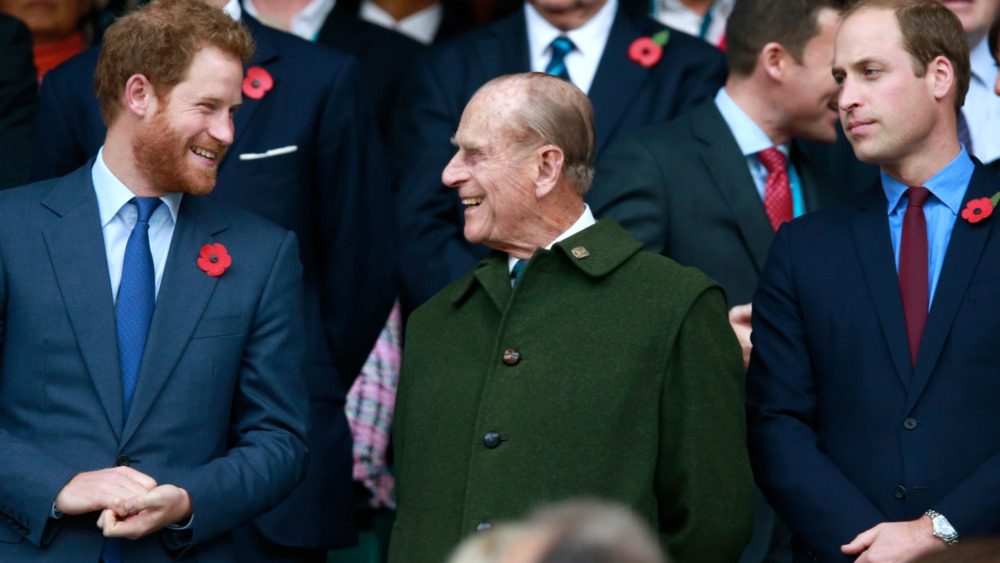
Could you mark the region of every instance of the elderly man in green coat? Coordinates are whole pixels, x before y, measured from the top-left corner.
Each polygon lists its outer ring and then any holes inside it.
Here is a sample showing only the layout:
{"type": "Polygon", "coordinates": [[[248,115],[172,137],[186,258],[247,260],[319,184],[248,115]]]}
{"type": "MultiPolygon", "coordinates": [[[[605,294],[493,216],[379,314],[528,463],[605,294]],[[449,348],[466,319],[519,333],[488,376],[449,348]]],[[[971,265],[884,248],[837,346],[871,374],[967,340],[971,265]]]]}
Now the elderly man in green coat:
{"type": "Polygon", "coordinates": [[[520,517],[540,503],[584,495],[623,502],[652,524],[675,562],[736,562],[751,533],[753,488],[745,442],[743,363],[740,348],[728,323],[724,293],[718,285],[698,271],[649,252],[613,221],[596,222],[581,196],[591,185],[594,142],[592,110],[586,95],[567,81],[538,72],[501,77],[485,84],[467,105],[453,141],[458,151],[443,173],[444,184],[455,187],[465,207],[465,238],[496,251],[413,313],[409,322],[393,432],[398,476],[398,514],[391,538],[389,561],[404,563],[441,562],[464,536],[490,527],[493,522],[520,517]]]}

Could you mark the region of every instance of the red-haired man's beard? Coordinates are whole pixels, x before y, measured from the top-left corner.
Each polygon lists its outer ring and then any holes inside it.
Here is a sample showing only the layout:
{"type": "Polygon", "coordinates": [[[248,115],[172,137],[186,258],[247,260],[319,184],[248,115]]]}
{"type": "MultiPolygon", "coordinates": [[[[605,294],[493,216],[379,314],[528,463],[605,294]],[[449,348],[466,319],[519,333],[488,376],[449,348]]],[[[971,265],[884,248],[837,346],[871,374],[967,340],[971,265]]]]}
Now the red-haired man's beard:
{"type": "Polygon", "coordinates": [[[205,134],[197,138],[185,138],[183,134],[173,127],[165,111],[161,109],[153,117],[150,122],[137,133],[132,142],[132,146],[138,171],[158,189],[168,193],[186,193],[194,195],[205,195],[210,193],[215,185],[218,167],[227,147],[205,134]]]}

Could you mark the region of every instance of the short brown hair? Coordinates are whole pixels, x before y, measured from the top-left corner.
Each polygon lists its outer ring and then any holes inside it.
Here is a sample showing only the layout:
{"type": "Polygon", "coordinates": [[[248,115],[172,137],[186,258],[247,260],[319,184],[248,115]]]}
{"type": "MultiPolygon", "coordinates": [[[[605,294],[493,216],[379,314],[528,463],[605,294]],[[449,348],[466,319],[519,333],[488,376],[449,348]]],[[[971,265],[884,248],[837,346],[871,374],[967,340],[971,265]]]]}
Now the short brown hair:
{"type": "Polygon", "coordinates": [[[144,75],[151,83],[157,96],[162,98],[174,86],[184,79],[195,53],[206,46],[213,46],[245,63],[253,53],[254,43],[250,34],[244,27],[221,10],[198,0],[159,0],[116,20],[106,31],[94,78],[94,87],[99,100],[105,125],[110,126],[115,120],[121,108],[121,97],[129,78],[138,74],[144,75]]]}
{"type": "Polygon", "coordinates": [[[971,72],[968,42],[961,22],[955,14],[935,0],[858,0],[850,5],[843,15],[844,20],[863,9],[883,9],[893,11],[901,32],[904,48],[911,57],[914,74],[918,77],[925,76],[929,64],[938,56],[943,56],[951,62],[955,77],[955,111],[959,112],[964,103],[969,87],[971,72]]]}
{"type": "Polygon", "coordinates": [[[563,173],[578,194],[584,195],[592,185],[595,136],[592,104],[587,96],[571,82],[545,73],[529,72],[498,77],[484,84],[476,93],[516,83],[523,87],[527,100],[514,111],[514,121],[504,124],[515,143],[522,144],[539,141],[559,147],[564,154],[563,173]]]}
{"type": "Polygon", "coordinates": [[[753,72],[761,51],[767,43],[775,42],[781,45],[793,58],[796,62],[801,63],[806,44],[819,33],[818,16],[822,8],[829,8],[839,12],[844,8],[844,0],[737,0],[726,23],[726,56],[730,75],[742,78],[750,76],[753,72]]]}

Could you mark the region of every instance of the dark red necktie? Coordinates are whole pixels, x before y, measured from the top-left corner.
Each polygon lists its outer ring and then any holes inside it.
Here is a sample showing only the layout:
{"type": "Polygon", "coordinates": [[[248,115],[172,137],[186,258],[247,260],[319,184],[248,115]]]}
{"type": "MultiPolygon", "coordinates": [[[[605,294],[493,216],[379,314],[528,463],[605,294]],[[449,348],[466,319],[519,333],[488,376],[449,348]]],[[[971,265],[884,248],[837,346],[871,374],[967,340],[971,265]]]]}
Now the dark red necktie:
{"type": "Polygon", "coordinates": [[[783,222],[790,221],[793,217],[793,205],[790,182],[785,155],[776,148],[772,147],[758,152],[758,157],[768,173],[765,185],[764,203],[766,212],[775,232],[783,222]]]}
{"type": "Polygon", "coordinates": [[[900,248],[898,277],[909,343],[912,368],[916,365],[919,348],[928,315],[929,300],[928,247],[926,219],[923,210],[923,206],[930,195],[930,191],[923,187],[911,187],[903,194],[910,198],[904,215],[900,248]]]}

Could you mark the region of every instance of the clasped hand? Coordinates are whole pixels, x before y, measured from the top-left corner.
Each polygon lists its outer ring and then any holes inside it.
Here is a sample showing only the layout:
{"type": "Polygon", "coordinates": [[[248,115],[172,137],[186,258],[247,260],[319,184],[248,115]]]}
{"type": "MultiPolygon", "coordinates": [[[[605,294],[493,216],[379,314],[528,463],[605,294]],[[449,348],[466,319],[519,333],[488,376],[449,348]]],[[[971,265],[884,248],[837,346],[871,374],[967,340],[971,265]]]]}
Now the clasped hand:
{"type": "Polygon", "coordinates": [[[101,510],[97,525],[102,529],[105,536],[137,539],[170,525],[188,519],[192,513],[192,506],[187,491],[172,485],[158,485],[154,479],[134,469],[126,467],[117,467],[77,474],[65,485],[56,498],[55,508],[64,514],[75,515],[101,510]]]}

